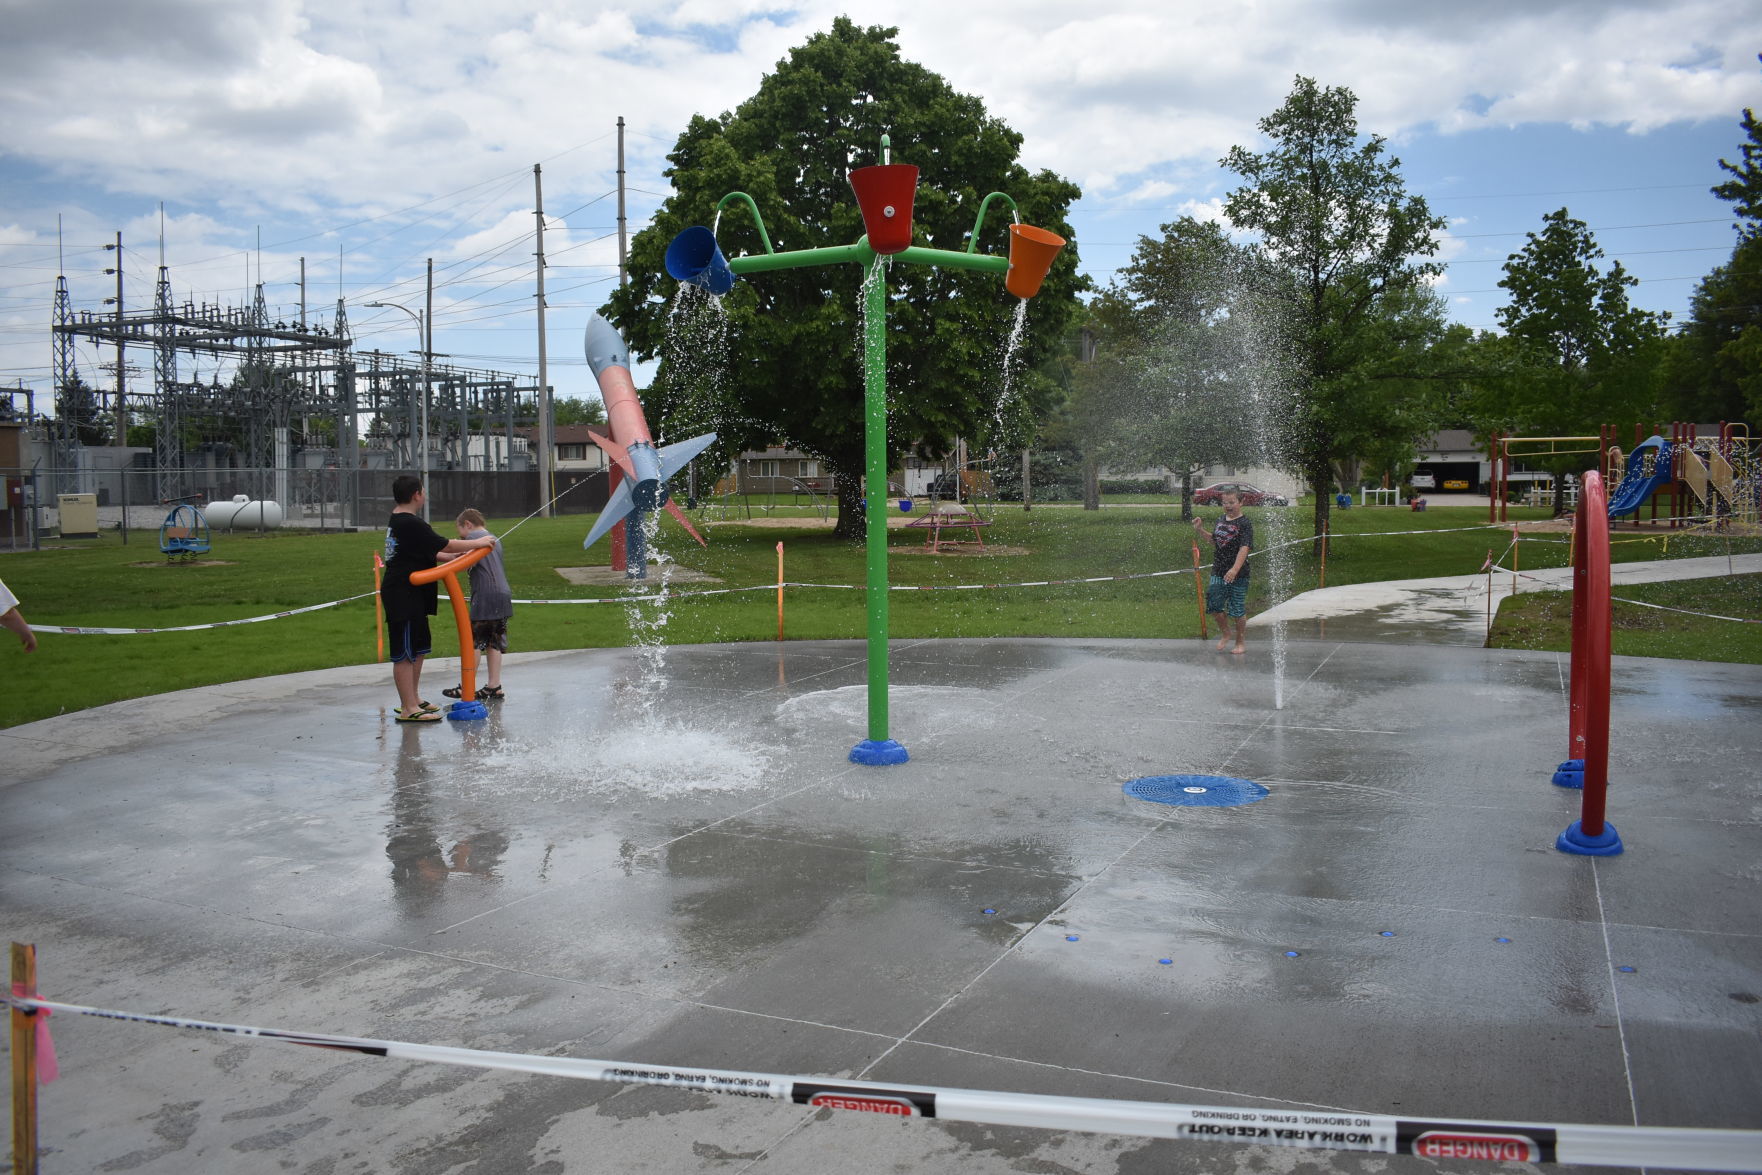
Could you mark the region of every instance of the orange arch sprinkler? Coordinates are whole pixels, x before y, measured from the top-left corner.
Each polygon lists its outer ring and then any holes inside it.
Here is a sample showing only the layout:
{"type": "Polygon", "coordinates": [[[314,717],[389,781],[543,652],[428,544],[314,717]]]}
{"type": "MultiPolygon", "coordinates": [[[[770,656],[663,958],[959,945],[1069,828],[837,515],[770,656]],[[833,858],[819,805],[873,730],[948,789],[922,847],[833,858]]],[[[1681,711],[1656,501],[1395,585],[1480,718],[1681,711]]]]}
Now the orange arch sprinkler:
{"type": "Polygon", "coordinates": [[[477,661],[467,603],[457,576],[484,558],[494,547],[483,547],[433,567],[410,573],[409,579],[414,586],[444,580],[458,632],[461,654],[461,698],[448,708],[446,715],[449,720],[473,720],[487,718],[487,708],[475,697],[475,674],[477,661]]]}

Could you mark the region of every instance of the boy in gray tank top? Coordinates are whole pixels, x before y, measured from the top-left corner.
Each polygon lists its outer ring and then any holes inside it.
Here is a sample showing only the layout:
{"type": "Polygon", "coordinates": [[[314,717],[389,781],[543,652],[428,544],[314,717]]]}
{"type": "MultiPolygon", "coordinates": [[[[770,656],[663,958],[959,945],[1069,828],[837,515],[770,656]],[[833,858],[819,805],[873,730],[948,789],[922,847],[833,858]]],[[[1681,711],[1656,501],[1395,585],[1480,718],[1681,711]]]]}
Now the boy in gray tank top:
{"type": "MultiPolygon", "coordinates": [[[[476,690],[477,697],[485,701],[502,699],[504,695],[501,679],[502,656],[507,650],[507,624],[513,613],[511,590],[505,572],[499,539],[490,553],[469,569],[470,591],[470,613],[475,648],[482,654],[485,667],[485,684],[476,690]]],[[[461,538],[474,539],[493,537],[485,528],[485,517],[473,507],[459,513],[455,523],[461,538]]],[[[462,697],[462,685],[442,692],[449,697],[462,697]]]]}

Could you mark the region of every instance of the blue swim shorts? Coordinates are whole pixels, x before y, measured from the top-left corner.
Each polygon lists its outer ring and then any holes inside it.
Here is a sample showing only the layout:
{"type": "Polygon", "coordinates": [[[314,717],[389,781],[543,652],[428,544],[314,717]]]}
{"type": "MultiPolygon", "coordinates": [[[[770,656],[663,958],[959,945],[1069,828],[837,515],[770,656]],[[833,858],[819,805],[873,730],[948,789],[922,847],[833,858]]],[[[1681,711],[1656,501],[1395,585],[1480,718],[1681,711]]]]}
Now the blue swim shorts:
{"type": "Polygon", "coordinates": [[[1245,618],[1248,584],[1244,579],[1238,578],[1234,583],[1226,583],[1220,575],[1212,574],[1209,579],[1206,595],[1207,610],[1214,614],[1222,613],[1234,618],[1245,618]]]}

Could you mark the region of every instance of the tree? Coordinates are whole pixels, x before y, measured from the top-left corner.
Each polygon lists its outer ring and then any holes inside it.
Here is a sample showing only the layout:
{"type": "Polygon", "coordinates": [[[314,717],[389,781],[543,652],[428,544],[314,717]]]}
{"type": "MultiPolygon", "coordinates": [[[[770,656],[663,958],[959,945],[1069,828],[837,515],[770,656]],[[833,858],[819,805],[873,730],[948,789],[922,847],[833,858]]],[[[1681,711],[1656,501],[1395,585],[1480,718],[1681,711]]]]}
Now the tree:
{"type": "MultiPolygon", "coordinates": [[[[900,57],[894,28],[861,28],[843,16],[790,54],[733,113],[693,118],[669,155],[674,192],[631,245],[631,282],[611,297],[609,314],[639,357],[661,357],[649,412],[659,431],[683,437],[712,426],[737,449],[782,441],[820,457],[837,480],[839,536],[859,537],[865,528],[858,502],[863,462],[859,271],[855,265],[788,270],[741,281],[722,299],[728,364],[669,345],[669,332],[682,329],[666,303],[675,286],[662,272],[663,249],[679,230],[711,219],[721,196],[739,190],[752,195],[777,250],[849,244],[864,232],[847,176],[856,167],[878,162],[881,134],[891,134],[893,159],[922,169],[914,209],[915,243],[964,250],[982,197],[995,189],[1015,197],[1023,220],[1070,237],[1066,211],[1080,191],[1051,172],[1030,173],[1016,161],[1022,137],[939,76],[900,57]]],[[[999,353],[1018,305],[994,275],[898,264],[888,271],[889,464],[908,447],[932,457],[950,450],[957,436],[980,436],[997,412],[1004,370],[999,353]]],[[[1067,247],[1031,306],[1018,362],[1033,371],[1056,346],[1083,282],[1067,247]]],[[[718,218],[724,252],[761,251],[759,236],[743,205],[718,218]]],[[[978,246],[994,253],[1006,248],[1008,208],[995,204],[978,246]]]]}
{"type": "Polygon", "coordinates": [[[607,420],[603,402],[598,399],[556,398],[553,402],[553,417],[555,425],[604,425],[607,420]]]}
{"type": "Polygon", "coordinates": [[[1426,344],[1443,330],[1443,311],[1428,286],[1443,266],[1417,259],[1434,255],[1444,219],[1432,215],[1424,199],[1406,194],[1397,158],[1384,156],[1385,139],[1374,135],[1360,142],[1353,93],[1300,76],[1283,106],[1258,124],[1272,146],[1263,153],[1235,146],[1221,162],[1248,182],[1227,196],[1224,213],[1237,228],[1257,234],[1262,254],[1284,277],[1278,288],[1291,338],[1294,399],[1282,448],[1286,460],[1306,478],[1314,495],[1318,552],[1327,523],[1338,461],[1357,457],[1396,438],[1414,439],[1436,420],[1435,399],[1427,394],[1426,344]]]}
{"type": "Polygon", "coordinates": [[[107,445],[110,433],[105,423],[98,392],[84,382],[78,373],[74,371],[68,382],[55,390],[56,417],[72,426],[74,435],[80,445],[90,447],[107,445]]]}
{"type": "Polygon", "coordinates": [[[1721,169],[1731,174],[1733,178],[1711,189],[1713,194],[1731,203],[1739,219],[1736,226],[1742,240],[1751,240],[1762,234],[1762,125],[1751,108],[1745,107],[1741,124],[1748,141],[1740,144],[1740,163],[1734,164],[1722,158],[1718,161],[1721,169]]]}
{"type": "Polygon", "coordinates": [[[1183,513],[1190,517],[1192,477],[1210,463],[1249,464],[1257,453],[1255,418],[1280,409],[1270,401],[1281,388],[1282,342],[1264,331],[1265,278],[1254,250],[1233,243],[1220,226],[1185,217],[1162,227],[1160,238],[1140,237],[1131,260],[1091,306],[1097,355],[1085,368],[1079,410],[1085,420],[1087,442],[1096,460],[1114,464],[1162,466],[1181,473],[1183,513]]]}
{"type": "Polygon", "coordinates": [[[1715,268],[1691,295],[1690,316],[1668,362],[1669,385],[1676,396],[1676,410],[1687,418],[1705,421],[1745,419],[1762,428],[1762,125],[1751,108],[1744,108],[1741,125],[1748,140],[1740,145],[1740,163],[1734,164],[1722,158],[1718,165],[1734,177],[1710,190],[1733,205],[1739,239],[1728,264],[1715,268]]]}
{"type": "MultiPolygon", "coordinates": [[[[1583,434],[1601,422],[1654,419],[1658,410],[1659,372],[1668,317],[1631,306],[1626,291],[1637,283],[1617,261],[1605,272],[1595,264],[1604,255],[1587,226],[1563,208],[1544,216],[1543,231],[1527,234],[1526,246],[1508,257],[1499,286],[1509,292],[1509,302],[1494,313],[1513,349],[1518,377],[1506,384],[1508,414],[1515,428],[1543,435],[1583,434]]],[[[1558,473],[1579,471],[1590,462],[1581,454],[1558,462],[1537,461],[1558,473]]],[[[1556,514],[1564,511],[1563,483],[1556,481],[1556,514]]]]}

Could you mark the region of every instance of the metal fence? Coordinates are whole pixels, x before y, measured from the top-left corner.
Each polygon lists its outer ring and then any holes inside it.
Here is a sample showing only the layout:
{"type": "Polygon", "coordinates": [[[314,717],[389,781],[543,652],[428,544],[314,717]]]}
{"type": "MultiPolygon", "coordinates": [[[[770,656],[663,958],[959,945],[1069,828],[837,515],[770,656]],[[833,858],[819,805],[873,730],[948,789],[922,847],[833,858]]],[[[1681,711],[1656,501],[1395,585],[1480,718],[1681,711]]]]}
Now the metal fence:
{"type": "MultiPolygon", "coordinates": [[[[158,497],[163,471],[147,466],[60,468],[39,464],[33,467],[0,468],[5,503],[0,510],[0,549],[30,548],[65,534],[63,506],[71,519],[83,518],[82,507],[95,506],[97,533],[157,531],[175,505],[188,502],[206,511],[216,503],[271,502],[280,508],[279,524],[274,509],[243,511],[241,529],[264,530],[278,527],[320,531],[380,529],[394,504],[391,487],[398,470],[285,467],[188,467],[177,470],[177,484],[185,491],[175,499],[158,497]]],[[[539,509],[544,500],[537,471],[430,471],[426,484],[433,519],[450,519],[469,506],[493,518],[522,517],[539,509]]],[[[551,493],[557,495],[554,512],[573,514],[599,512],[608,500],[606,473],[556,473],[551,493]]],[[[209,523],[215,530],[234,529],[222,521],[228,510],[218,509],[209,523]]],[[[74,534],[88,533],[82,520],[74,534]]]]}

